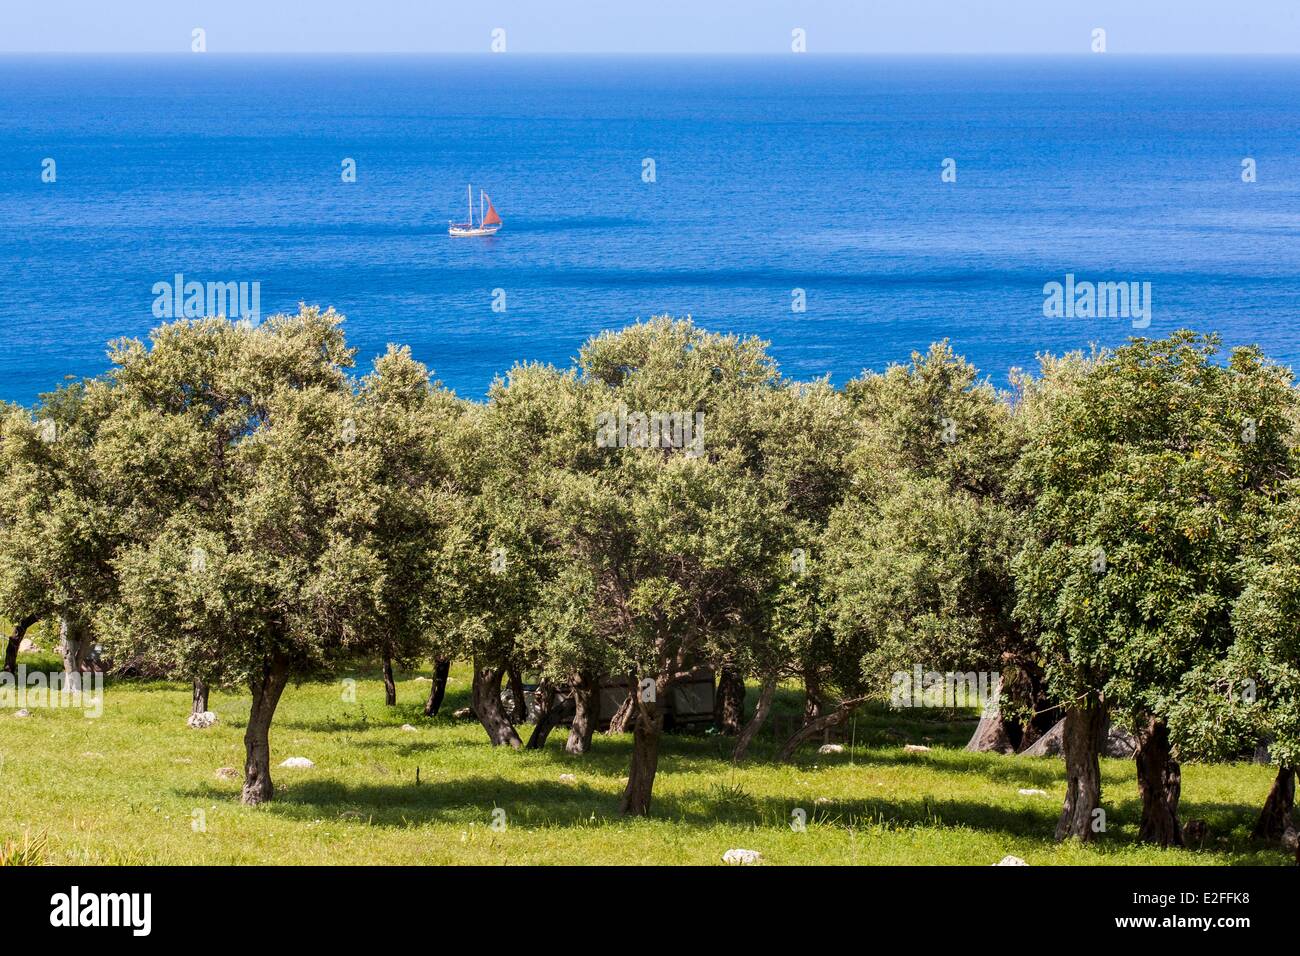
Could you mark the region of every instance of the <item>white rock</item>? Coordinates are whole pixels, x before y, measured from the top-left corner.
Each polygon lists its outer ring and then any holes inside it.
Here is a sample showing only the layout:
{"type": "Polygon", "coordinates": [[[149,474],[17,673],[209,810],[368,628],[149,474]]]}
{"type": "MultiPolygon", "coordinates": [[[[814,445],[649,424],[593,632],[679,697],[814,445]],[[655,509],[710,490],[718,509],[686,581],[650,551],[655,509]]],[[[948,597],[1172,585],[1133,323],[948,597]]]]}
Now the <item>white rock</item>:
{"type": "Polygon", "coordinates": [[[761,855],[758,851],[746,849],[737,849],[733,848],[725,852],[722,858],[723,862],[728,865],[757,865],[761,859],[761,855]]]}
{"type": "Polygon", "coordinates": [[[1022,788],[1018,790],[1019,795],[1030,796],[1047,796],[1046,791],[1040,789],[1030,788],[1022,788]]]}
{"type": "Polygon", "coordinates": [[[576,782],[576,776],[571,773],[564,773],[559,776],[559,781],[569,783],[576,782]]]}
{"type": "Polygon", "coordinates": [[[13,716],[17,718],[25,718],[30,717],[30,712],[25,708],[19,710],[15,712],[13,716]]]}
{"type": "Polygon", "coordinates": [[[285,768],[311,768],[315,766],[314,762],[307,758],[294,756],[286,759],[278,766],[285,768]]]}
{"type": "Polygon", "coordinates": [[[400,729],[403,731],[415,731],[418,729],[412,725],[408,724],[403,724],[400,729]]]}
{"type": "Polygon", "coordinates": [[[413,682],[422,683],[432,683],[431,678],[420,676],[416,676],[418,677],[413,678],[413,682]]]}
{"type": "Polygon", "coordinates": [[[818,753],[823,754],[836,754],[843,753],[844,749],[843,745],[837,744],[831,744],[827,743],[819,747],[818,753]]]}
{"type": "Polygon", "coordinates": [[[1006,855],[994,866],[1027,866],[1028,864],[1022,859],[1013,855],[1006,855]]]}
{"type": "Polygon", "coordinates": [[[213,712],[209,711],[205,711],[197,714],[191,714],[187,720],[187,726],[193,729],[205,729],[215,725],[218,721],[218,716],[213,712]]]}
{"type": "Polygon", "coordinates": [[[19,653],[29,653],[37,651],[38,649],[37,645],[29,639],[23,638],[20,642],[19,649],[19,653]]]}
{"type": "Polygon", "coordinates": [[[906,744],[903,749],[907,752],[928,752],[932,749],[929,746],[912,744],[906,744]]]}
{"type": "Polygon", "coordinates": [[[814,801],[816,805],[821,805],[828,804],[831,802],[830,798],[824,797],[817,797],[814,801]]]}

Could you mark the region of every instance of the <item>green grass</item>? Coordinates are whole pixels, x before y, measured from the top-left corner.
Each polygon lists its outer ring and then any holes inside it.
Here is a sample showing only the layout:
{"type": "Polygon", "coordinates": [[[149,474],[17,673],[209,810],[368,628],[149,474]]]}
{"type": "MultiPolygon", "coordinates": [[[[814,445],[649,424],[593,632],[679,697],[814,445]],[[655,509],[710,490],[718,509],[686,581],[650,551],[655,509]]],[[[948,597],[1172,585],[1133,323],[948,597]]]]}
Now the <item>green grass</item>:
{"type": "MultiPolygon", "coordinates": [[[[771,864],[990,864],[1011,853],[1033,864],[1283,864],[1285,853],[1250,841],[1249,832],[1274,775],[1271,768],[1246,764],[1184,766],[1182,817],[1207,819],[1211,835],[1201,851],[1162,851],[1133,842],[1138,808],[1132,761],[1104,761],[1108,832],[1098,846],[1056,845],[1051,837],[1064,789],[1060,760],[998,757],[961,751],[973,721],[961,715],[871,712],[857,719],[843,755],[818,755],[811,746],[795,765],[773,766],[774,741],[760,741],[751,763],[736,769],[729,763],[730,740],[710,735],[676,734],[664,738],[651,819],[623,820],[616,812],[631,738],[597,735],[593,753],[579,759],[564,754],[559,730],[542,753],[491,748],[477,723],[450,718],[468,699],[468,670],[455,668],[440,718],[425,719],[420,708],[429,685],[404,674],[397,708],[386,708],[377,674],[357,673],[357,703],[344,703],[339,684],[311,683],[287,690],[272,729],[273,766],[291,755],[313,759],[313,770],[274,769],[276,801],[254,809],[239,805],[239,782],[214,779],[217,767],[241,767],[248,697],[214,692],[210,705],[222,722],[211,730],[188,730],[189,688],[175,683],[111,681],[101,718],[87,720],[80,711],[43,709],[22,720],[0,710],[0,846],[40,845],[44,862],[66,864],[364,864],[627,863],[716,864],[729,847],[756,849],[771,864]],[[795,807],[807,811],[807,832],[794,832],[789,823],[795,807]],[[929,753],[904,753],[903,742],[932,743],[929,753]],[[492,829],[493,808],[505,810],[506,829],[492,829]],[[1021,796],[1018,788],[1042,788],[1049,796],[1021,796]]],[[[29,667],[56,668],[49,655],[26,658],[29,667]]],[[[798,705],[793,693],[779,702],[787,710],[798,705]]]]}

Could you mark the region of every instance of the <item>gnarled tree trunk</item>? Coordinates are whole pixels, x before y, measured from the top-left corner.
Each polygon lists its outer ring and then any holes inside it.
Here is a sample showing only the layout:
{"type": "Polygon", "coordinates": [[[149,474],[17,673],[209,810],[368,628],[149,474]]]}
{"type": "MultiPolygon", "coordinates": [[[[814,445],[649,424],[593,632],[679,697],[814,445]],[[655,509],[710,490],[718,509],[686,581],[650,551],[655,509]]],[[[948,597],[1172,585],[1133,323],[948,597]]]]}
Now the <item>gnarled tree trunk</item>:
{"type": "Polygon", "coordinates": [[[826,729],[843,723],[862,701],[862,697],[842,702],[836,709],[817,717],[806,723],[786,741],[777,756],[778,762],[789,762],[802,744],[826,729]]]}
{"type": "Polygon", "coordinates": [[[1000,701],[1002,682],[1000,677],[991,689],[991,696],[985,704],[979,723],[965,749],[971,752],[994,752],[1004,754],[1014,754],[1015,750],[1001,714],[1000,701]]]}
{"type": "Polygon", "coordinates": [[[803,681],[805,689],[804,720],[805,724],[819,719],[823,713],[823,709],[819,676],[814,668],[809,667],[804,670],[803,681]]]}
{"type": "Polygon", "coordinates": [[[1028,713],[1030,717],[1020,720],[1002,719],[1002,728],[1014,752],[1020,753],[1032,746],[1063,718],[1061,709],[1054,706],[1047,689],[1045,675],[1040,665],[1017,654],[1004,655],[1004,671],[999,681],[1003,696],[1023,713],[1028,713]]]}
{"type": "Polygon", "coordinates": [[[449,658],[437,658],[434,662],[434,674],[432,680],[429,697],[424,708],[424,715],[430,717],[435,716],[438,712],[445,695],[451,662],[449,658]]]}
{"type": "Polygon", "coordinates": [[[648,815],[651,803],[653,784],[657,769],[658,755],[663,726],[663,716],[654,702],[647,702],[636,706],[633,750],[629,772],[628,782],[620,802],[620,812],[625,815],[648,815]]]}
{"type": "Polygon", "coordinates": [[[1134,755],[1137,768],[1137,778],[1142,807],[1138,839],[1165,847],[1183,845],[1182,827],[1177,814],[1181,788],[1181,774],[1178,762],[1172,758],[1168,727],[1164,721],[1150,717],[1136,734],[1138,747],[1134,755]]]}
{"type": "Polygon", "coordinates": [[[474,674],[472,688],[472,709],[487,733],[493,746],[506,745],[518,750],[523,744],[515,729],[505,714],[501,700],[502,668],[484,663],[477,659],[474,662],[474,674]]]}
{"type": "Polygon", "coordinates": [[[64,611],[60,616],[60,650],[64,665],[65,687],[71,691],[82,691],[82,675],[87,669],[86,662],[90,649],[88,629],[84,621],[64,611]]]}
{"type": "Polygon", "coordinates": [[[382,660],[383,680],[385,691],[385,704],[391,707],[396,705],[396,692],[392,659],[390,648],[385,644],[383,651],[382,660]]]}
{"type": "Polygon", "coordinates": [[[628,695],[613,716],[606,732],[611,735],[625,733],[630,722],[634,717],[636,705],[636,688],[634,680],[628,695]]]}
{"type": "Polygon", "coordinates": [[[198,715],[208,711],[209,697],[209,688],[206,683],[196,678],[193,682],[192,690],[193,694],[191,715],[198,715]]]}
{"type": "Polygon", "coordinates": [[[764,679],[754,713],[740,732],[733,754],[733,762],[739,763],[745,759],[750,745],[761,729],[769,713],[774,700],[777,687],[777,676],[773,674],[764,679]]]}
{"type": "Polygon", "coordinates": [[[714,713],[714,723],[717,730],[724,735],[734,736],[739,734],[743,715],[746,688],[743,676],[735,667],[725,666],[719,671],[714,713]]]}
{"type": "Polygon", "coordinates": [[[551,730],[557,725],[560,719],[561,711],[558,700],[558,693],[553,684],[543,679],[538,685],[535,695],[537,720],[527,742],[525,749],[535,750],[543,748],[551,730]]]}
{"type": "Polygon", "coordinates": [[[1067,708],[1064,719],[1062,739],[1067,775],[1067,790],[1062,812],[1055,833],[1056,840],[1061,841],[1072,837],[1086,842],[1092,840],[1098,831],[1095,811],[1100,808],[1101,793],[1100,756],[1108,725],[1106,710],[1099,702],[1090,701],[1083,705],[1067,708]]]}
{"type": "Polygon", "coordinates": [[[14,632],[8,637],[5,652],[3,671],[12,674],[17,674],[17,657],[26,632],[38,619],[34,617],[28,617],[17,622],[14,632]]]}
{"type": "Polygon", "coordinates": [[[566,752],[577,755],[585,754],[590,751],[593,737],[599,717],[599,680],[595,675],[588,673],[576,674],[571,686],[576,710],[565,747],[566,752]]]}
{"type": "Polygon", "coordinates": [[[1295,793],[1296,771],[1295,767],[1281,766],[1274,781],[1253,832],[1255,838],[1268,840],[1274,842],[1282,842],[1286,836],[1287,832],[1295,830],[1293,817],[1295,793]]]}
{"type": "Polygon", "coordinates": [[[508,687],[512,703],[512,715],[515,722],[524,723],[528,717],[527,701],[522,676],[518,667],[512,663],[507,666],[508,687]]]}
{"type": "Polygon", "coordinates": [[[245,774],[241,802],[246,805],[255,805],[272,800],[274,792],[270,769],[269,730],[276,709],[289,677],[288,664],[285,658],[277,654],[267,661],[251,681],[252,705],[244,739],[246,750],[245,774]]]}

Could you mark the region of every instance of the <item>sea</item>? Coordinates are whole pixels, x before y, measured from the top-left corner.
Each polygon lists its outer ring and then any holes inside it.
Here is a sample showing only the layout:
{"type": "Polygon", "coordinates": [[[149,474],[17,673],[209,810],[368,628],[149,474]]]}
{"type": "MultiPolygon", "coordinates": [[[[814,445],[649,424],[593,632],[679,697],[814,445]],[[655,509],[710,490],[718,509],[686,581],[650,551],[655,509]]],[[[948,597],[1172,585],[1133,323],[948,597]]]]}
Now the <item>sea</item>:
{"type": "Polygon", "coordinates": [[[657,315],[689,316],[706,329],[763,337],[786,375],[843,382],[946,339],[1000,387],[1014,368],[1034,370],[1039,356],[1190,329],[1220,334],[1226,346],[1257,344],[1287,366],[1300,360],[1300,58],[694,56],[14,56],[0,57],[0,399],[27,404],[68,379],[104,373],[110,339],[146,336],[155,325],[159,282],[257,282],[261,318],[309,303],[338,309],[362,373],[389,343],[404,344],[458,395],[478,399],[518,361],[570,364],[589,336],[657,315]],[[1076,282],[1150,284],[1149,316],[1049,314],[1044,288],[1076,282]],[[447,221],[465,218],[467,183],[486,192],[505,224],[494,238],[451,239],[447,221]]]}

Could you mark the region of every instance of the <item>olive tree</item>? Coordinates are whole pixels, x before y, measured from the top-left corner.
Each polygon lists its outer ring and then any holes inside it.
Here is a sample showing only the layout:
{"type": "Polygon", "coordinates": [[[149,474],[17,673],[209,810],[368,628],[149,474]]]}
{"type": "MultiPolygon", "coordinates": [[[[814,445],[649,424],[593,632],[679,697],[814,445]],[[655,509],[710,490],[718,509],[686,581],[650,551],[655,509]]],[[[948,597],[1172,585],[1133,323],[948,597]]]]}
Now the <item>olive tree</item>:
{"type": "Polygon", "coordinates": [[[1028,675],[1003,686],[997,679],[959,690],[977,697],[1009,689],[1019,710],[1002,709],[992,736],[980,748],[1010,750],[1037,730],[1030,713],[1036,702],[1032,643],[1013,617],[1015,593],[1009,565],[1019,545],[1015,498],[1007,485],[1019,442],[1010,403],[944,342],[880,373],[867,373],[846,387],[861,428],[849,460],[851,482],[843,503],[832,514],[825,540],[826,565],[820,571],[832,626],[820,645],[821,684],[837,687],[842,703],[829,715],[809,725],[814,732],[826,720],[840,720],[867,696],[911,705],[921,689],[910,687],[912,673],[972,672],[1028,675]]]}
{"type": "Polygon", "coordinates": [[[412,358],[408,349],[391,346],[360,384],[358,416],[351,429],[359,453],[371,459],[375,516],[367,531],[384,568],[377,617],[387,705],[396,704],[392,662],[408,664],[425,654],[445,600],[446,568],[440,557],[445,529],[453,523],[461,502],[457,496],[452,441],[466,405],[431,381],[427,368],[412,358]]]}
{"type": "Polygon", "coordinates": [[[1296,767],[1300,767],[1300,611],[1300,480],[1289,480],[1266,511],[1263,535],[1243,559],[1244,588],[1232,611],[1233,641],[1225,656],[1205,659],[1186,675],[1170,708],[1170,733],[1182,750],[1210,759],[1231,758],[1264,744],[1278,771],[1255,827],[1256,837],[1277,841],[1295,838],[1294,801],[1296,767]]]}
{"type": "Polygon", "coordinates": [[[607,664],[634,679],[633,751],[628,781],[619,806],[626,815],[649,813],[667,696],[681,678],[698,664],[724,660],[739,634],[750,633],[772,552],[773,506],[764,495],[756,451],[755,394],[774,388],[779,376],[761,341],[704,333],[689,322],[660,318],[591,339],[579,353],[579,371],[596,413],[588,423],[586,445],[596,453],[557,471],[548,499],[547,548],[560,564],[545,590],[553,635],[564,616],[586,622],[571,635],[586,646],[575,651],[578,658],[607,664]]]}
{"type": "Polygon", "coordinates": [[[306,307],[296,316],[274,316],[257,328],[235,327],[221,320],[171,323],[152,333],[150,347],[134,340],[117,343],[113,377],[125,398],[97,449],[102,460],[117,462],[109,480],[120,502],[150,477],[188,490],[155,530],[121,548],[114,561],[119,583],[117,598],[102,609],[101,620],[119,648],[159,654],[193,673],[213,673],[248,684],[253,702],[245,734],[246,761],[242,801],[254,805],[272,799],[269,728],[287,682],[330,671],[342,658],[376,649],[385,568],[372,536],[379,508],[375,449],[356,441],[355,424],[361,410],[345,370],[353,363],[337,314],[306,307]],[[185,439],[185,451],[159,459],[125,454],[132,437],[167,424],[185,439]],[[172,359],[189,354],[202,356],[193,366],[209,373],[197,382],[172,367],[172,359]]]}
{"type": "Polygon", "coordinates": [[[121,538],[121,530],[104,498],[102,477],[93,452],[94,442],[114,400],[104,382],[92,380],[72,384],[42,396],[32,413],[16,407],[6,407],[0,427],[0,613],[17,624],[6,649],[5,670],[13,670],[22,635],[38,620],[51,614],[59,619],[60,645],[68,687],[78,689],[94,643],[90,622],[95,609],[110,596],[116,583],[109,564],[121,538]]]}
{"type": "Polygon", "coordinates": [[[1018,473],[1033,504],[1026,517],[1027,540],[1015,564],[1020,614],[1038,634],[1052,694],[1066,706],[1064,741],[1068,790],[1056,837],[1089,840],[1101,829],[1099,753],[1110,715],[1117,716],[1136,730],[1138,781],[1142,804],[1139,838],[1167,845],[1182,843],[1177,807],[1182,782],[1168,732],[1171,709],[1189,672],[1225,655],[1232,642],[1231,610],[1242,589],[1241,559],[1259,531],[1258,515],[1286,471],[1291,392],[1288,372],[1266,362],[1256,349],[1237,349],[1221,364],[1217,339],[1181,331],[1162,341],[1140,340],[1077,366],[1064,365],[1056,387],[1046,389],[1029,429],[1018,473]]]}

